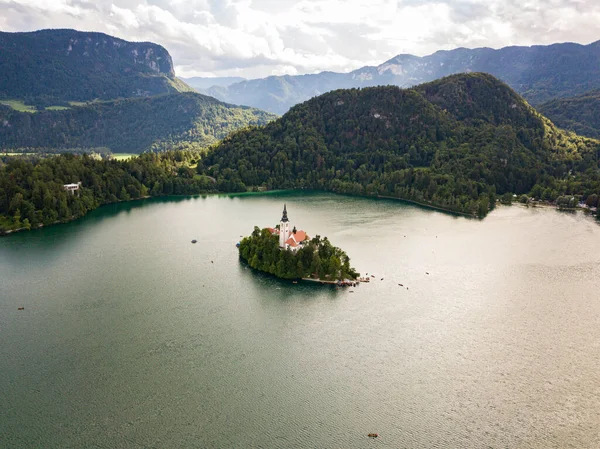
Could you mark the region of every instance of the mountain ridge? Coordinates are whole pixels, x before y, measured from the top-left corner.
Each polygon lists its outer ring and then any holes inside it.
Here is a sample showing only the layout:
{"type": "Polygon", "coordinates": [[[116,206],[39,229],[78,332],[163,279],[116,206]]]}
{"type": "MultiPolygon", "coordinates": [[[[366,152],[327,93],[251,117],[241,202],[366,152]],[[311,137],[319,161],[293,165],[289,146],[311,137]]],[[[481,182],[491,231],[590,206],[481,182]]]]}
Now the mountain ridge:
{"type": "Polygon", "coordinates": [[[246,78],[240,77],[180,77],[180,79],[186,83],[186,84],[202,93],[207,89],[214,87],[218,87],[222,86],[225,87],[239,82],[246,81],[246,78]]]}
{"type": "Polygon", "coordinates": [[[102,33],[81,31],[69,29],[46,29],[30,32],[0,33],[0,98],[15,99],[46,97],[60,101],[90,101],[96,99],[105,100],[153,95],[190,89],[176,78],[171,56],[163,46],[148,42],[131,42],[102,33]]]}
{"type": "Polygon", "coordinates": [[[206,90],[208,94],[225,101],[237,104],[245,104],[282,115],[293,105],[320,94],[340,88],[369,87],[380,85],[393,85],[408,87],[458,73],[479,72],[489,73],[504,81],[532,104],[539,104],[550,99],[570,96],[600,87],[600,40],[586,45],[571,43],[558,43],[550,45],[512,46],[495,49],[487,47],[468,49],[463,47],[451,50],[441,50],[423,57],[406,54],[397,55],[377,66],[366,66],[347,73],[326,72],[294,76],[276,76],[244,81],[229,86],[206,90]]]}

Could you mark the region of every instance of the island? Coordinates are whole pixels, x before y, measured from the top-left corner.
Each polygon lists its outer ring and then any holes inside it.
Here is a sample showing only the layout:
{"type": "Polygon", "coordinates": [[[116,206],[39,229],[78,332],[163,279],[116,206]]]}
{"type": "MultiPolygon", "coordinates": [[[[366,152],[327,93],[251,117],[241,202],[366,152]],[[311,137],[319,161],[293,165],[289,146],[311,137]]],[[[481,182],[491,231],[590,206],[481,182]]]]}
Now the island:
{"type": "Polygon", "coordinates": [[[300,279],[342,285],[352,284],[359,278],[359,274],[350,264],[350,260],[346,253],[339,248],[332,245],[328,239],[317,235],[311,239],[305,232],[292,226],[287,215],[287,208],[284,204],[283,214],[279,224],[274,228],[259,229],[256,225],[251,235],[242,239],[238,246],[240,258],[247,263],[251,268],[271,274],[279,278],[293,280],[300,279]]]}

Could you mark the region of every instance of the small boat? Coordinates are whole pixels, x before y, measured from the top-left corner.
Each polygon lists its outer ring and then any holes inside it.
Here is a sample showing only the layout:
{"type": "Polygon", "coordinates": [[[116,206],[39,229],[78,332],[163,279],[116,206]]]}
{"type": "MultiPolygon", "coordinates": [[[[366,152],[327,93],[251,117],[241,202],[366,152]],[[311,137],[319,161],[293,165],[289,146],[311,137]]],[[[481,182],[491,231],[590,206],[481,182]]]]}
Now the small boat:
{"type": "Polygon", "coordinates": [[[298,282],[297,281],[293,281],[293,284],[297,284],[298,282]]]}
{"type": "Polygon", "coordinates": [[[24,310],[24,307],[18,307],[18,310],[24,310]]]}
{"type": "Polygon", "coordinates": [[[195,239],[190,242],[193,244],[197,243],[197,239],[196,241],[195,239]]]}
{"type": "Polygon", "coordinates": [[[368,437],[373,438],[377,438],[378,436],[378,434],[376,433],[370,433],[369,432],[368,437]]]}

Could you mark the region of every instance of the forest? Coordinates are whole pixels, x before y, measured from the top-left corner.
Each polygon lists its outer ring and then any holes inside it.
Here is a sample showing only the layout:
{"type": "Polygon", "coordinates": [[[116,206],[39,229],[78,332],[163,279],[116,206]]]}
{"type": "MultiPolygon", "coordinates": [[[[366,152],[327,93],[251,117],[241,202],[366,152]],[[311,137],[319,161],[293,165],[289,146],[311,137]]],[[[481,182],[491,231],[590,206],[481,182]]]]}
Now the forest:
{"type": "Polygon", "coordinates": [[[125,161],[103,160],[88,154],[77,155],[65,154],[46,158],[30,157],[0,157],[0,234],[15,229],[29,229],[51,224],[73,220],[104,204],[152,196],[197,194],[216,191],[214,183],[210,178],[196,174],[195,169],[191,168],[199,158],[199,153],[179,151],[175,152],[168,151],[159,154],[149,153],[125,161]],[[80,189],[73,194],[64,190],[63,185],[82,182],[80,189]]]}
{"type": "Polygon", "coordinates": [[[574,132],[580,135],[591,137],[596,139],[600,138],[600,90],[597,89],[581,95],[573,97],[556,99],[542,104],[537,107],[540,112],[552,120],[553,123],[560,127],[574,132]]]}
{"type": "Polygon", "coordinates": [[[562,195],[571,195],[585,201],[588,196],[600,193],[599,155],[600,142],[558,129],[505,84],[488,74],[474,73],[455,75],[409,89],[402,89],[392,86],[343,90],[327,93],[294,107],[281,118],[265,126],[246,129],[233,133],[212,149],[199,163],[197,172],[215,177],[219,191],[240,191],[260,187],[271,189],[311,188],[361,196],[385,196],[410,200],[456,212],[483,217],[493,208],[499,196],[507,194],[529,194],[537,198],[552,201],[562,195]]]}
{"type": "Polygon", "coordinates": [[[261,229],[255,226],[252,234],[241,241],[239,248],[239,256],[252,268],[272,274],[283,279],[293,279],[310,278],[328,281],[350,279],[355,280],[359,275],[350,265],[350,260],[346,253],[339,248],[332,245],[326,237],[322,238],[318,235],[295,251],[289,250],[283,250],[279,247],[278,236],[273,234],[267,229],[261,229]]]}
{"type": "Polygon", "coordinates": [[[57,149],[78,147],[91,148],[103,147],[115,152],[140,153],[144,151],[162,151],[172,149],[202,149],[216,142],[235,130],[253,125],[262,125],[275,118],[272,114],[250,108],[228,105],[210,97],[195,93],[188,92],[143,98],[134,98],[103,102],[96,102],[81,106],[75,106],[62,110],[40,111],[35,113],[19,112],[8,106],[0,106],[0,150],[18,150],[22,148],[36,149],[53,148],[57,149]]]}

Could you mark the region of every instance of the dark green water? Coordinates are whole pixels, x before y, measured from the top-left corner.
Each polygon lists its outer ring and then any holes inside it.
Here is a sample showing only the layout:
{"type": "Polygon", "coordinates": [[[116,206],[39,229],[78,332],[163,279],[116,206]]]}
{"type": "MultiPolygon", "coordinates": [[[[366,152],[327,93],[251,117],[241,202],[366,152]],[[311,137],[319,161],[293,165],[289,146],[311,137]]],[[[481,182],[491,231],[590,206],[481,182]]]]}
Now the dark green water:
{"type": "Polygon", "coordinates": [[[403,448],[600,448],[600,226],[582,215],[516,207],[501,208],[482,221],[454,217],[397,203],[320,194],[198,198],[115,205],[101,208],[78,222],[0,238],[0,447],[13,448],[353,448],[376,447],[403,448]],[[275,225],[285,200],[291,221],[310,234],[325,235],[349,253],[357,270],[376,274],[376,280],[353,291],[291,284],[252,272],[239,263],[235,243],[256,226],[275,225]],[[371,431],[381,435],[375,441],[366,437],[371,431]]]}

